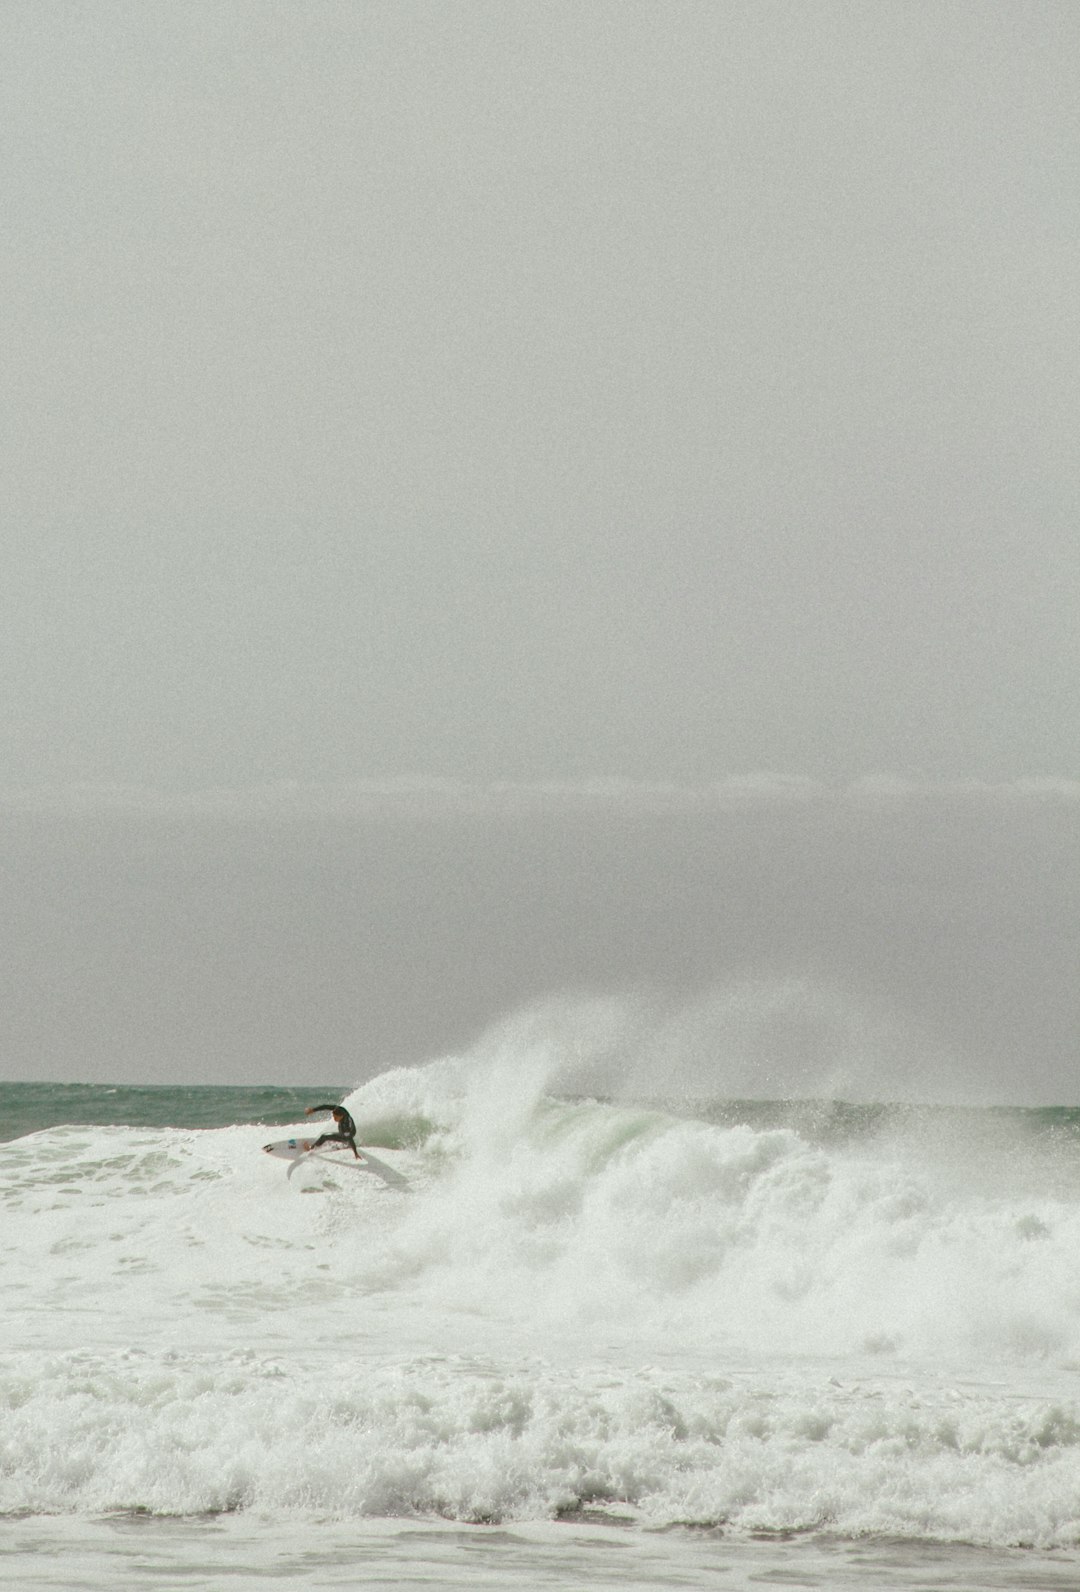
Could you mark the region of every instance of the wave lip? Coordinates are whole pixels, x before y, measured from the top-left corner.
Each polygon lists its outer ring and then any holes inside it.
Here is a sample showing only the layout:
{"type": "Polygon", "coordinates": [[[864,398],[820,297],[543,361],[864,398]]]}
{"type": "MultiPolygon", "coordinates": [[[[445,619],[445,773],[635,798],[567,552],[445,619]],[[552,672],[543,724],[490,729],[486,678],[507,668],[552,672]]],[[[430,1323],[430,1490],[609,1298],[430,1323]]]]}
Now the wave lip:
{"type": "Polygon", "coordinates": [[[506,1087],[450,1064],[382,1078],[347,1097],[364,1139],[401,1146],[378,1152],[408,1180],[407,1198],[370,1175],[346,1178],[331,1167],[305,1168],[291,1184],[261,1152],[265,1128],[192,1129],[53,1128],[6,1146],[0,1162],[0,1203],[6,1218],[9,1342],[64,1350],[76,1325],[84,1343],[114,1343],[136,1330],[146,1348],[172,1346],[179,1321],[187,1347],[218,1348],[241,1327],[256,1347],[270,1329],[282,1341],[381,1347],[383,1340],[486,1352],[497,1342],[589,1353],[611,1344],[638,1358],[673,1351],[735,1359],[745,1354],[848,1356],[972,1368],[1080,1363],[1080,1211],[1075,1138],[1011,1139],[1012,1125],[990,1117],[965,1149],[955,1115],[865,1117],[840,1133],[675,1114],[662,1108],[555,1098],[517,1075],[506,1087]]]}

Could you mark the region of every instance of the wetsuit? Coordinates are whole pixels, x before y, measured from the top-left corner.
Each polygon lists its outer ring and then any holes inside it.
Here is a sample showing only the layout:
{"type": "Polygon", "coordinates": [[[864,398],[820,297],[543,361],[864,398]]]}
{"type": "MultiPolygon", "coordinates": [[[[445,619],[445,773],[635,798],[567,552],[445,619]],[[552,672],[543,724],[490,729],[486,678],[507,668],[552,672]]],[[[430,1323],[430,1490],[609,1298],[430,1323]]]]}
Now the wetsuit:
{"type": "Polygon", "coordinates": [[[355,1142],[357,1130],[354,1120],[343,1107],[331,1105],[320,1105],[310,1108],[311,1112],[326,1110],[334,1112],[337,1131],[324,1133],[315,1140],[312,1148],[316,1149],[329,1142],[340,1142],[350,1147],[359,1159],[359,1152],[355,1142]]]}

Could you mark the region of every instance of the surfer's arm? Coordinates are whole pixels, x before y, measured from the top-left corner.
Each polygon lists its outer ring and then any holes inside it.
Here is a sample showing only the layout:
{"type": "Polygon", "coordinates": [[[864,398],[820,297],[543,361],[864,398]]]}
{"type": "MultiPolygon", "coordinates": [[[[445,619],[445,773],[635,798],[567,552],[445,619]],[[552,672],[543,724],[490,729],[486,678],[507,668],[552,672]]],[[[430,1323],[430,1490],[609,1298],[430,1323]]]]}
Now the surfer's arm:
{"type": "Polygon", "coordinates": [[[305,1108],[305,1115],[309,1116],[318,1112],[325,1111],[333,1111],[336,1107],[331,1104],[323,1104],[305,1108]]]}

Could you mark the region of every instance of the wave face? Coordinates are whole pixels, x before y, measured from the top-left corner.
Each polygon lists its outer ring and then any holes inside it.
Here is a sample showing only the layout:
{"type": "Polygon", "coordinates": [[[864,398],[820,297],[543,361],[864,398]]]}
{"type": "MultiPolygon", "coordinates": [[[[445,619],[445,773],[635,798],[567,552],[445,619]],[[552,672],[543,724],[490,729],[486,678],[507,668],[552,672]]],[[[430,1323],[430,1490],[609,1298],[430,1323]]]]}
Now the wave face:
{"type": "Polygon", "coordinates": [[[692,1523],[750,1531],[814,1529],[1045,1547],[1080,1542],[1076,1470],[1080,1440],[1080,1148],[1067,1115],[716,1104],[699,1110],[553,1097],[544,1067],[516,1057],[514,1066],[451,1060],[385,1074],[346,1097],[365,1141],[409,1180],[404,1193],[353,1167],[307,1161],[293,1175],[259,1148],[281,1130],[57,1126],[15,1140],[0,1151],[0,1191],[5,1233],[0,1510],[82,1514],[135,1509],[168,1515],[244,1510],[342,1517],[432,1514],[468,1521],[613,1514],[657,1525],[692,1523]]]}

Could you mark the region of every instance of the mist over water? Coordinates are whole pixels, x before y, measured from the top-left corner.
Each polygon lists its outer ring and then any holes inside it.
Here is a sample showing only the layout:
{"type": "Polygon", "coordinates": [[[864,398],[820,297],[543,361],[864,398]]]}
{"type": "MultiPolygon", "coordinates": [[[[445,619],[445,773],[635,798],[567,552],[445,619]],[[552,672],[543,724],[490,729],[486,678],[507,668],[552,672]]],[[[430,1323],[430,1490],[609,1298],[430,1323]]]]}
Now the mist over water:
{"type": "Polygon", "coordinates": [[[477,1044],[510,1013],[541,1012],[541,1032],[590,1057],[582,1087],[650,1096],[660,1089],[697,1096],[824,1097],[1057,1105],[1076,1100],[1075,1043],[1080,1021],[1076,928],[1080,886],[1080,803],[1074,790],[835,791],[778,782],[730,790],[374,788],[218,794],[177,804],[140,793],[48,812],[41,797],[10,807],[0,831],[0,866],[10,905],[1,939],[11,970],[5,1039],[7,1077],[263,1084],[362,1077],[477,1044]]]}
{"type": "MultiPolygon", "coordinates": [[[[793,1573],[842,1586],[833,1544],[870,1557],[873,1585],[920,1585],[924,1554],[980,1544],[987,1562],[949,1561],[960,1585],[1049,1586],[1075,1562],[1080,1205],[1075,905],[1080,896],[1080,807],[1074,789],[831,790],[766,782],[721,791],[443,788],[367,787],[153,799],[143,792],[8,801],[0,857],[8,894],[8,1074],[83,1082],[0,1087],[0,1195],[6,1237],[0,1390],[5,1419],[0,1511],[36,1522],[19,1574],[54,1561],[70,1583],[104,1521],[170,1522],[169,1574],[190,1573],[212,1551],[193,1520],[229,1522],[228,1541],[261,1544],[252,1582],[286,1573],[274,1533],[334,1524],[334,1573],[354,1574],[358,1541],[379,1544],[395,1586],[412,1555],[388,1522],[531,1533],[496,1553],[501,1588],[520,1560],[534,1586],[560,1529],[664,1535],[670,1575],[706,1587],[743,1552],[748,1579],[793,1573]],[[356,1080],[345,1098],[366,1143],[409,1183],[404,1193],[349,1165],[303,1164],[292,1177],[260,1147],[300,1128],[302,1106],[341,1092],[303,1079],[356,1080]],[[699,1563],[688,1543],[716,1540],[724,1556],[699,1563]],[[781,1564],[787,1534],[816,1546],[781,1564]]],[[[619,1559],[625,1584],[665,1585],[644,1548],[619,1559]]],[[[113,1586],[111,1548],[91,1592],[113,1586]]]]}

